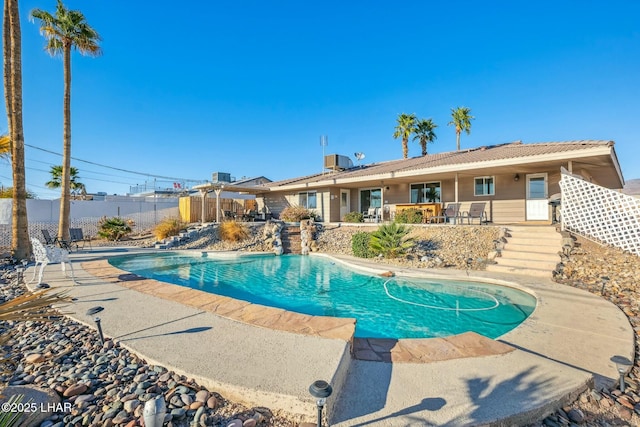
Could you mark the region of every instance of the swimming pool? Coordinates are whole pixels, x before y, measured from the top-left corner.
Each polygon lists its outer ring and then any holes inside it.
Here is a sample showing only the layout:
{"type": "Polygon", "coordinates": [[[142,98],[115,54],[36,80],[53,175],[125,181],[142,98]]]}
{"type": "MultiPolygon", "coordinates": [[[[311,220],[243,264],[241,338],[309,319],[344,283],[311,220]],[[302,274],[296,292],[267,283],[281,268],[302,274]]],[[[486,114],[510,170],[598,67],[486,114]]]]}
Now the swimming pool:
{"type": "Polygon", "coordinates": [[[325,257],[290,255],[281,256],[265,255],[236,256],[223,258],[195,256],[191,254],[165,253],[116,257],[109,260],[112,266],[145,277],[250,302],[311,315],[357,318],[355,337],[366,338],[420,338],[441,337],[472,331],[491,338],[497,338],[522,323],[534,310],[536,301],[532,295],[517,289],[483,283],[421,279],[401,277],[386,278],[367,274],[325,257]]]}

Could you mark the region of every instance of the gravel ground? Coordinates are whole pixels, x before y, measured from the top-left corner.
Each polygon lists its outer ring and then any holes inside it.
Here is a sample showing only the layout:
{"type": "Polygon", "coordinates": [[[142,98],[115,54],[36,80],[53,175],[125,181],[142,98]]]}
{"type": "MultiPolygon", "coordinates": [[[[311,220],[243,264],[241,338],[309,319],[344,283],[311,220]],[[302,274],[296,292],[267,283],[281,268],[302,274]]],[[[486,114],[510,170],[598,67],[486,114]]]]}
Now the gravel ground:
{"type": "MultiPolygon", "coordinates": [[[[169,425],[186,426],[197,410],[196,392],[206,393],[194,381],[167,372],[161,367],[152,366],[108,340],[104,347],[95,344],[95,331],[67,319],[45,324],[29,322],[18,325],[6,322],[2,326],[4,330],[11,330],[26,338],[15,339],[11,346],[3,348],[11,357],[12,374],[0,377],[3,382],[21,384],[43,383],[74,405],[72,413],[57,413],[42,426],[83,425],[112,425],[116,415],[120,425],[131,427],[141,424],[140,415],[143,399],[155,394],[162,394],[175,404],[170,408],[177,410],[169,425]],[[25,357],[38,348],[44,356],[58,343],[59,334],[75,337],[62,372],[54,366],[43,368],[49,361],[39,365],[27,363],[25,357]],[[107,356],[108,364],[114,369],[95,373],[96,378],[83,378],[83,374],[64,376],[71,366],[85,366],[103,356],[107,356]],[[84,381],[90,386],[82,394],[63,397],[68,388],[84,381]],[[140,404],[128,403],[133,393],[140,404]],[[181,384],[183,393],[175,392],[181,384]],[[137,388],[144,382],[143,392],[137,388]],[[176,395],[183,401],[181,407],[176,395]],[[113,418],[104,418],[106,412],[113,418]],[[93,397],[77,398],[88,394],[93,397]]],[[[556,281],[598,294],[618,305],[627,315],[636,331],[640,331],[640,301],[637,278],[640,274],[640,263],[638,257],[613,248],[603,247],[578,238],[571,255],[563,257],[563,266],[556,274],[556,281]]],[[[454,227],[416,227],[410,236],[417,240],[416,248],[403,259],[375,261],[415,267],[463,268],[482,269],[489,262],[488,255],[501,235],[498,227],[454,227]]],[[[636,362],[626,381],[628,387],[624,394],[617,390],[587,391],[574,402],[532,426],[627,426],[640,425],[640,363],[636,362]]],[[[207,392],[204,418],[206,425],[227,426],[298,426],[298,422],[281,414],[274,414],[266,408],[248,408],[225,399],[220,395],[207,392]],[[215,403],[207,405],[212,396],[215,403]]],[[[264,251],[270,249],[262,243],[262,224],[249,224],[251,238],[234,244],[220,242],[213,226],[179,247],[186,249],[264,251]]],[[[351,254],[351,236],[364,228],[352,226],[335,227],[328,226],[318,233],[317,240],[320,252],[351,254]]],[[[15,274],[10,266],[4,269],[1,289],[3,301],[25,291],[14,279],[15,274]]],[[[154,237],[145,233],[121,242],[94,242],[94,246],[123,246],[153,247],[154,237]]]]}

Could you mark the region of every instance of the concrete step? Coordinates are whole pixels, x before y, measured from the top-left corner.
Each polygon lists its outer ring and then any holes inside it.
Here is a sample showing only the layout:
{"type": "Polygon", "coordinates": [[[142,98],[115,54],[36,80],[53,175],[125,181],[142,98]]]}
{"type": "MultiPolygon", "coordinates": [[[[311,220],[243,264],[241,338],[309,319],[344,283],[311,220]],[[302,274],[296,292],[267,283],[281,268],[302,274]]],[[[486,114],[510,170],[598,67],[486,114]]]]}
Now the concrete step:
{"type": "Polygon", "coordinates": [[[494,260],[499,264],[497,265],[508,267],[515,267],[525,269],[545,269],[550,272],[555,269],[559,261],[532,260],[520,259],[516,259],[501,257],[494,260]]]}
{"type": "Polygon", "coordinates": [[[488,265],[486,268],[487,271],[506,273],[515,274],[520,274],[537,277],[547,277],[547,278],[552,276],[552,270],[547,269],[521,268],[512,266],[494,265],[488,265]]]}
{"type": "Polygon", "coordinates": [[[536,251],[535,248],[527,247],[526,250],[503,250],[501,253],[501,259],[515,259],[532,260],[541,261],[560,262],[560,256],[556,253],[544,252],[536,251]]]}
{"type": "Polygon", "coordinates": [[[561,246],[561,239],[558,235],[558,238],[529,238],[518,236],[506,237],[508,243],[520,245],[529,245],[535,247],[544,246],[548,246],[560,248],[561,246]]]}

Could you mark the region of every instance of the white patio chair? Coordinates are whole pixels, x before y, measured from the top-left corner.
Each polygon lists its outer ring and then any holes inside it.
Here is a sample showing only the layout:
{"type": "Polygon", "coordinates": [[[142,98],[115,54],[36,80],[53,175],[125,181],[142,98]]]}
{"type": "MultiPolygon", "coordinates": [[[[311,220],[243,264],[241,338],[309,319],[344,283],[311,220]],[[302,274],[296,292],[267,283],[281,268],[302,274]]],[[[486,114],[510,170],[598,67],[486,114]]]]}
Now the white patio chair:
{"type": "Polygon", "coordinates": [[[40,285],[43,275],[43,271],[47,264],[60,262],[62,271],[66,274],[65,263],[68,263],[71,270],[71,275],[73,283],[75,284],[75,278],[72,264],[69,259],[69,251],[62,248],[50,245],[45,246],[37,238],[31,238],[32,247],[35,260],[34,271],[34,275],[28,283],[32,283],[35,278],[37,270],[38,264],[41,264],[37,285],[40,285]]]}

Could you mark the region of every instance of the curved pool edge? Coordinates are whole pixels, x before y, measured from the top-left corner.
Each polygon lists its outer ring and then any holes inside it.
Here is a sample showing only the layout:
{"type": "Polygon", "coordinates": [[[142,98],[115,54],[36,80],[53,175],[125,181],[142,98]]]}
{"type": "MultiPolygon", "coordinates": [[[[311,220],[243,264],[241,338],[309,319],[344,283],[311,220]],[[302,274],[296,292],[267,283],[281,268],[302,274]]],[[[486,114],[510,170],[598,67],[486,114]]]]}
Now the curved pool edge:
{"type": "MultiPolygon", "coordinates": [[[[596,388],[601,388],[597,380],[617,378],[617,371],[609,360],[612,354],[634,355],[633,330],[623,313],[611,303],[584,291],[555,283],[548,279],[484,272],[473,272],[476,276],[512,280],[534,290],[539,297],[539,307],[527,321],[527,325],[514,330],[498,340],[514,346],[516,350],[500,356],[479,357],[420,364],[402,363],[395,365],[351,360],[349,352],[341,353],[344,361],[331,365],[331,373],[347,369],[345,384],[340,384],[340,375],[335,375],[337,393],[327,403],[327,411],[336,427],[346,427],[358,423],[367,424],[384,419],[396,425],[406,425],[419,419],[431,424],[504,425],[504,420],[533,421],[566,403],[587,387],[592,376],[596,376],[596,388]],[[466,392],[466,386],[477,381],[488,387],[481,404],[466,392]],[[428,401],[443,400],[447,404],[442,408],[425,407],[424,396],[434,397],[428,401]],[[532,393],[512,393],[516,384],[520,384],[532,393]]],[[[318,356],[318,345],[332,346],[341,342],[283,333],[276,336],[287,336],[293,345],[278,347],[283,356],[265,360],[262,335],[267,334],[273,339],[274,332],[256,333],[245,352],[238,352],[235,347],[222,346],[220,355],[230,354],[224,370],[207,370],[198,375],[201,358],[184,359],[184,355],[201,349],[210,355],[212,342],[206,340],[190,341],[187,346],[173,346],[178,354],[167,350],[166,339],[173,341],[185,336],[172,334],[162,336],[155,333],[137,342],[136,352],[144,357],[157,350],[155,359],[165,366],[180,366],[184,372],[197,378],[204,376],[220,384],[234,384],[256,389],[256,396],[266,393],[267,400],[251,403],[257,405],[275,406],[290,412],[292,403],[276,399],[283,394],[282,386],[288,385],[290,390],[285,394],[313,420],[315,405],[309,400],[306,388],[312,379],[323,378],[329,380],[333,376],[311,371],[301,380],[281,377],[279,368],[300,358],[299,354],[308,344],[312,345],[311,355],[318,356]],[[255,357],[260,357],[261,375],[276,373],[260,384],[258,376],[243,376],[241,381],[228,381],[229,374],[255,368],[255,357]]],[[[128,332],[133,328],[126,320],[144,319],[145,313],[130,317],[126,308],[115,310],[117,306],[139,306],[152,317],[158,309],[148,307],[147,303],[164,305],[168,303],[141,294],[132,301],[121,297],[105,303],[104,322],[118,340],[118,330],[128,332]]],[[[99,295],[133,291],[120,288],[121,283],[109,284],[89,278],[90,272],[74,287],[61,273],[58,265],[49,265],[44,272],[50,285],[67,287],[74,294],[99,295]]],[[[330,374],[324,363],[317,365],[305,363],[303,371],[318,369],[330,374]]],[[[233,332],[220,330],[213,334],[214,343],[233,332]]],[[[84,319],[88,325],[91,320],[81,309],[74,317],[84,319]]],[[[447,271],[445,275],[464,277],[465,271],[447,271]]],[[[73,254],[76,261],[90,259],[86,254],[73,254]]],[[[94,303],[81,300],[76,303],[83,309],[94,303]]],[[[227,326],[235,330],[239,322],[226,321],[227,326]]],[[[296,369],[290,368],[282,372],[293,374],[296,369]]],[[[239,400],[251,400],[252,393],[239,400]]],[[[326,355],[330,348],[322,348],[322,354],[326,355]]],[[[341,349],[349,348],[345,342],[341,349]]],[[[241,329],[256,329],[248,326],[241,329]]]]}
{"type": "Polygon", "coordinates": [[[209,312],[228,319],[255,326],[278,330],[287,332],[324,338],[337,339],[350,342],[355,332],[355,319],[349,318],[337,318],[325,316],[312,316],[252,303],[181,286],[155,280],[136,275],[120,269],[111,265],[107,259],[82,262],[82,268],[91,275],[105,281],[118,284],[129,289],[209,312]]]}
{"type": "MultiPolygon", "coordinates": [[[[352,358],[360,360],[393,363],[430,363],[445,360],[506,354],[516,349],[512,346],[473,332],[467,332],[446,337],[389,339],[375,338],[354,338],[356,319],[308,315],[249,302],[138,276],[113,266],[106,259],[82,263],[83,269],[101,279],[114,282],[133,290],[210,312],[225,318],[254,326],[311,336],[343,340],[350,344],[352,358]]],[[[269,253],[210,252],[209,251],[179,251],[194,256],[211,256],[223,259],[262,256],[275,256],[269,253]]],[[[315,253],[312,255],[334,260],[349,268],[376,275],[383,274],[391,270],[360,265],[328,254],[315,253]]],[[[527,291],[513,282],[501,281],[500,286],[508,286],[527,291]]],[[[425,275],[422,271],[420,275],[406,274],[406,277],[429,277],[438,278],[437,275],[425,275]]],[[[478,278],[477,282],[492,284],[497,284],[484,278],[478,278]]]]}

